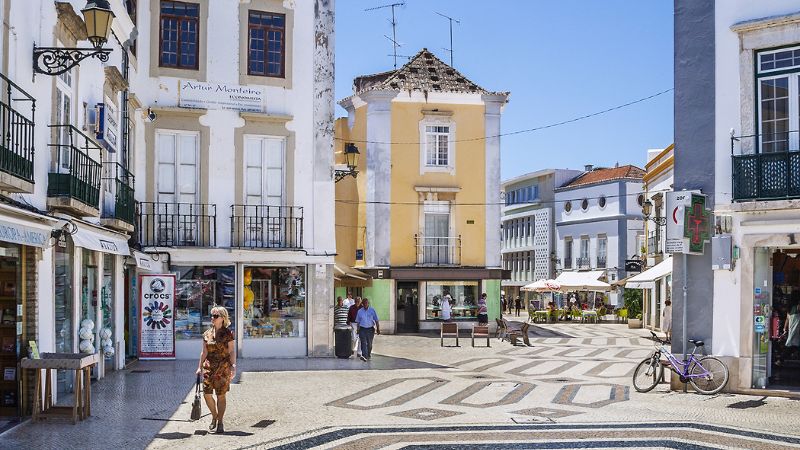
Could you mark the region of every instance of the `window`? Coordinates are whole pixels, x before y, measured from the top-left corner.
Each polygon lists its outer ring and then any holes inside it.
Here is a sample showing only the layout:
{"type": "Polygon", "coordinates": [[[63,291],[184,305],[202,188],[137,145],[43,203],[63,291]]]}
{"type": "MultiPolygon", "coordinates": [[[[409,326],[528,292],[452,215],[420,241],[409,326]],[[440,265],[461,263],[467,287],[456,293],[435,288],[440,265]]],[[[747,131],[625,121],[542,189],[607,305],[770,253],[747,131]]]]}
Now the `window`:
{"type": "Polygon", "coordinates": [[[243,335],[245,339],[252,338],[279,337],[284,338],[305,336],[305,308],[306,296],[304,267],[245,267],[243,281],[243,319],[243,335]]]}
{"type": "Polygon", "coordinates": [[[606,267],[607,257],[607,236],[598,236],[597,243],[597,267],[602,268],[606,267]]]}
{"type": "Polygon", "coordinates": [[[449,236],[450,216],[449,212],[426,212],[424,218],[424,234],[422,238],[423,252],[423,263],[430,264],[450,264],[453,260],[455,247],[449,236]]]}
{"type": "MultiPolygon", "coordinates": [[[[73,85],[72,87],[73,76],[72,69],[56,77],[56,90],[55,125],[68,125],[72,124],[72,109],[73,85]]],[[[72,144],[69,128],[67,126],[56,128],[56,142],[58,151],[57,160],[57,171],[63,173],[68,173],[70,168],[71,152],[70,145],[72,144]]]]}
{"type": "Polygon", "coordinates": [[[604,208],[606,205],[606,198],[605,196],[601,196],[598,201],[598,204],[600,208],[604,208]]]}
{"type": "Polygon", "coordinates": [[[156,136],[157,160],[157,201],[165,203],[198,203],[197,187],[198,169],[198,145],[199,137],[197,133],[191,132],[175,132],[157,131],[156,136]]]}
{"type": "Polygon", "coordinates": [[[284,77],[285,55],[285,15],[255,11],[249,11],[248,26],[248,75],[279,77],[284,77]]]}
{"type": "Polygon", "coordinates": [[[283,206],[283,187],[284,183],[283,174],[285,139],[280,137],[246,136],[245,141],[245,196],[247,205],[260,205],[283,206]]]}
{"type": "Polygon", "coordinates": [[[588,260],[589,256],[589,238],[587,237],[582,237],[580,243],[580,258],[583,259],[588,260]]]}
{"type": "Polygon", "coordinates": [[[760,150],[765,153],[790,151],[798,148],[799,139],[796,131],[800,129],[800,47],[760,52],[758,56],[757,88],[758,104],[758,121],[760,141],[760,150]]]}
{"type": "Polygon", "coordinates": [[[564,209],[567,213],[571,212],[572,206],[572,205],[571,201],[567,201],[564,205],[564,209]]]}
{"type": "Polygon", "coordinates": [[[198,4],[173,1],[161,1],[160,32],[160,53],[159,66],[168,67],[198,70],[199,56],[199,13],[200,9],[198,4]]]}
{"type": "Polygon", "coordinates": [[[583,199],[581,203],[581,208],[584,212],[585,211],[588,209],[588,201],[587,199],[583,199]]]}
{"type": "Polygon", "coordinates": [[[449,166],[449,135],[450,133],[449,126],[425,126],[426,157],[426,165],[431,166],[449,166]]]}
{"type": "Polygon", "coordinates": [[[640,206],[638,207],[642,207],[644,203],[644,196],[643,194],[639,194],[637,197],[637,204],[640,206]]]}
{"type": "Polygon", "coordinates": [[[441,319],[441,308],[444,295],[450,295],[452,300],[450,304],[452,320],[477,320],[477,305],[479,281],[428,281],[426,284],[426,320],[433,320],[441,319]]]}
{"type": "Polygon", "coordinates": [[[233,266],[212,267],[208,266],[173,266],[170,270],[177,273],[177,294],[175,304],[175,336],[176,340],[200,339],[205,331],[211,327],[210,310],[216,306],[224,306],[228,311],[231,322],[230,329],[235,330],[236,315],[235,310],[236,301],[235,290],[235,274],[233,266]]]}
{"type": "Polygon", "coordinates": [[[572,249],[573,243],[572,238],[565,238],[564,243],[564,268],[572,268],[572,249]]]}
{"type": "MultiPolygon", "coordinates": [[[[137,6],[138,0],[125,0],[125,4],[126,10],[134,26],[138,25],[137,24],[137,6]]],[[[130,46],[130,51],[132,55],[136,56],[137,44],[136,46],[137,40],[133,39],[130,46]]]]}

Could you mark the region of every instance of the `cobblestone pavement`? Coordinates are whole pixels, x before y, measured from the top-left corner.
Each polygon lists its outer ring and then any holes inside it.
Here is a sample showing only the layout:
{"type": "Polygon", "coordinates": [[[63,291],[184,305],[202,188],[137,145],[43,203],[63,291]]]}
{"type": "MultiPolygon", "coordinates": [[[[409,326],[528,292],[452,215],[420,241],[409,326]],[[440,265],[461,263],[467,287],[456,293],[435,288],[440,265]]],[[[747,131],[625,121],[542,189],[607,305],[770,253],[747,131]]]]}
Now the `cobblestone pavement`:
{"type": "Polygon", "coordinates": [[[229,394],[225,435],[207,435],[208,416],[197,422],[189,422],[194,362],[140,362],[134,369],[113,374],[93,386],[93,417],[75,426],[65,422],[27,423],[0,436],[0,448],[303,448],[312,446],[352,448],[640,448],[800,448],[800,433],[800,401],[724,394],[710,397],[669,391],[664,383],[648,394],[639,394],[630,387],[630,375],[635,365],[651,351],[652,342],[644,338],[647,332],[609,324],[556,324],[532,328],[532,347],[514,346],[492,338],[490,348],[472,348],[469,338],[461,337],[460,347],[440,347],[438,336],[376,336],[376,357],[370,362],[331,359],[239,360],[241,373],[229,394]]]}

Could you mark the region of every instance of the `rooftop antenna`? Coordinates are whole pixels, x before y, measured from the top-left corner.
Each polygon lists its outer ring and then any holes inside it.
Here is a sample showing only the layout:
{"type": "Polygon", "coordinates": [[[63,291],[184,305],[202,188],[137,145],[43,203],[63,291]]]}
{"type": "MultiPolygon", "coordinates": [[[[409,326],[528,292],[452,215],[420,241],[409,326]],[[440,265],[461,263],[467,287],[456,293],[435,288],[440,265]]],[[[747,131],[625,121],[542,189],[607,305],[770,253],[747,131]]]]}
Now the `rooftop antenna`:
{"type": "Polygon", "coordinates": [[[397,49],[399,45],[396,38],[396,26],[397,24],[395,16],[395,8],[399,6],[405,6],[405,1],[402,1],[394,3],[366,9],[363,11],[370,11],[382,9],[387,8],[391,8],[392,14],[392,19],[391,21],[393,33],[392,37],[390,40],[393,44],[394,68],[396,71],[397,67],[397,49]]]}
{"type": "Polygon", "coordinates": [[[450,53],[450,66],[453,67],[453,52],[454,54],[453,45],[453,21],[460,25],[460,21],[456,19],[441,13],[437,12],[435,13],[449,20],[450,42],[450,49],[444,49],[450,53]]]}

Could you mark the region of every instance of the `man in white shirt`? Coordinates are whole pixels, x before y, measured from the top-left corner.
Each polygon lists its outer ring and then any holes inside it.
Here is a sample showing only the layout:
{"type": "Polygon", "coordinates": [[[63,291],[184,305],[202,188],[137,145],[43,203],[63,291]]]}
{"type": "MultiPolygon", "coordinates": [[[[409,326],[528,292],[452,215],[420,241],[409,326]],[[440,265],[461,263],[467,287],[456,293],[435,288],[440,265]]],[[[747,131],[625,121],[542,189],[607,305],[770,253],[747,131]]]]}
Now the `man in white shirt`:
{"type": "Polygon", "coordinates": [[[350,308],[350,306],[354,305],[356,303],[355,302],[352,296],[352,293],[348,292],[347,297],[343,302],[343,306],[350,308]]]}

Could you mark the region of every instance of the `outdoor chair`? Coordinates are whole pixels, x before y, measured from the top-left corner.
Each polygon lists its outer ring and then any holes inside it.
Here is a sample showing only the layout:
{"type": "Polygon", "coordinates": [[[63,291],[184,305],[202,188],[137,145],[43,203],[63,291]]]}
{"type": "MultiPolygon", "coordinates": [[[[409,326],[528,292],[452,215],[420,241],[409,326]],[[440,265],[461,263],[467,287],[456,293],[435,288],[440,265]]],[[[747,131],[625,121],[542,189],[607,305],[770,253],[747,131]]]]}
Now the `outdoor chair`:
{"type": "Polygon", "coordinates": [[[459,347],[459,333],[458,324],[453,322],[443,322],[441,325],[441,347],[444,347],[444,338],[455,338],[456,342],[456,347],[459,347]]]}
{"type": "Polygon", "coordinates": [[[530,324],[526,323],[519,329],[509,330],[508,334],[512,345],[515,346],[517,345],[517,339],[521,338],[526,346],[531,346],[528,335],[528,331],[530,324]]]}
{"type": "Polygon", "coordinates": [[[533,322],[535,321],[535,312],[537,312],[533,309],[530,308],[527,310],[528,314],[528,321],[533,322]]]}
{"type": "Polygon", "coordinates": [[[472,347],[475,347],[475,338],[486,338],[487,346],[485,347],[491,347],[490,342],[490,335],[488,323],[487,325],[479,325],[475,324],[472,329],[472,347]]]}
{"type": "Polygon", "coordinates": [[[617,311],[617,315],[618,321],[620,321],[624,323],[627,323],[628,319],[628,311],[626,308],[622,308],[617,311]]]}

